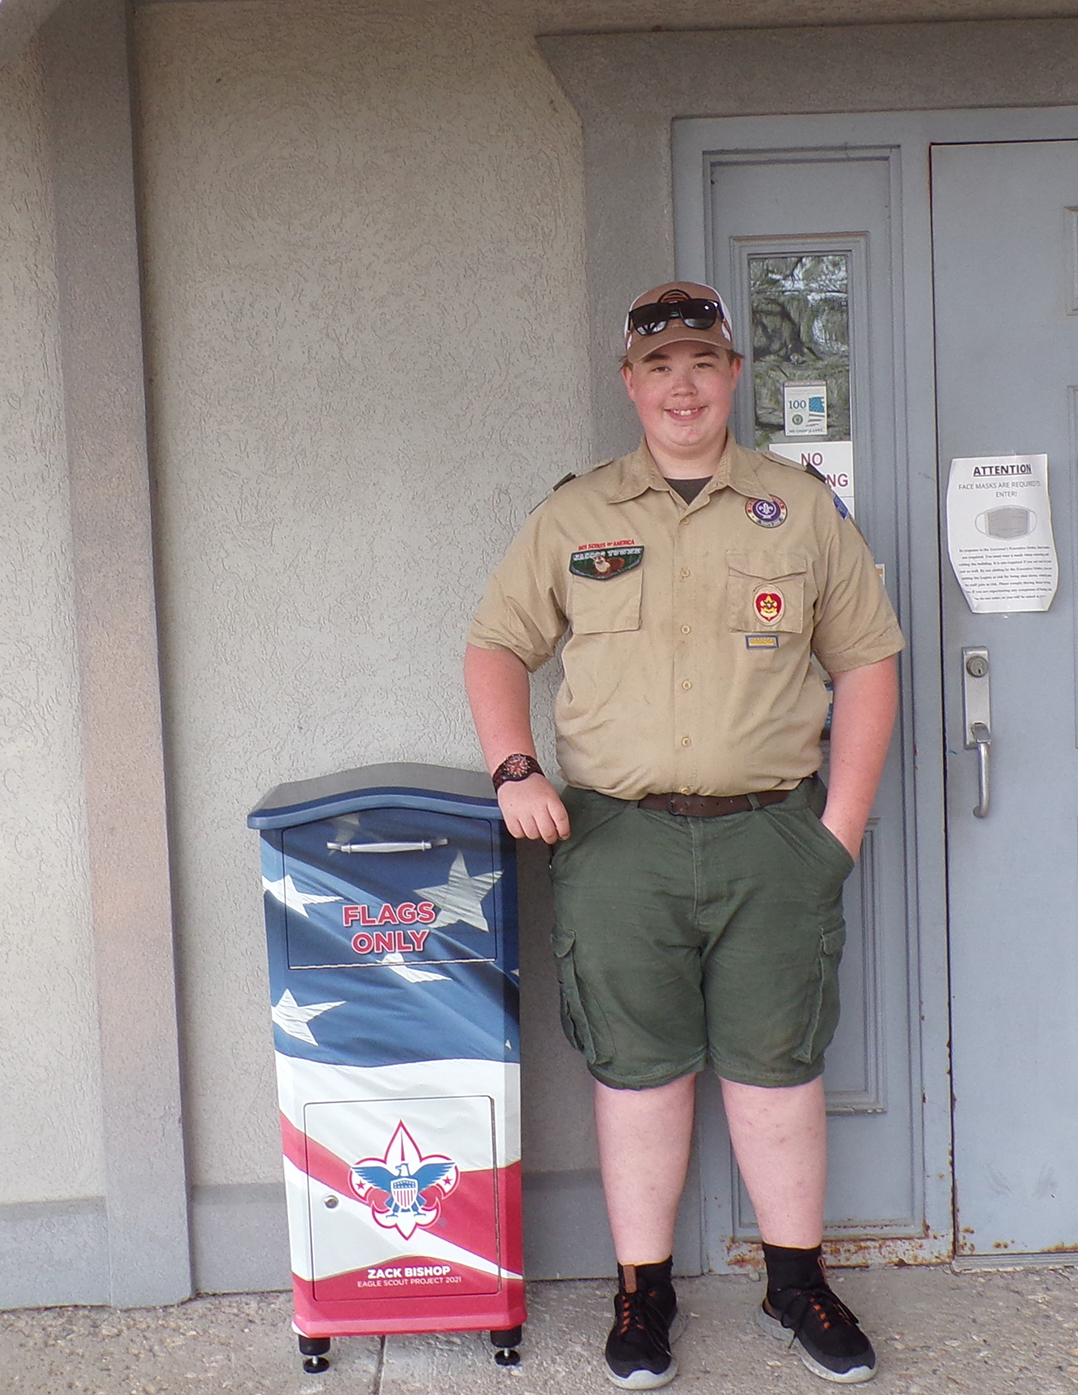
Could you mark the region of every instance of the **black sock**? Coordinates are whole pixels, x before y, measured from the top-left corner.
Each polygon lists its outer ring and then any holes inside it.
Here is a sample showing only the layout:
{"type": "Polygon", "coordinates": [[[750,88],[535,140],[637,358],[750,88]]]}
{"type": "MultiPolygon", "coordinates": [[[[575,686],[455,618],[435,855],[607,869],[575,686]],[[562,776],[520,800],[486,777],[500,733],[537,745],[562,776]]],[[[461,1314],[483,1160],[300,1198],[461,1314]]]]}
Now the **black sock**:
{"type": "Polygon", "coordinates": [[[805,1249],[764,1244],[763,1249],[768,1281],[767,1294],[768,1301],[774,1303],[782,1290],[792,1288],[802,1289],[816,1286],[826,1281],[821,1262],[821,1246],[805,1249]]]}

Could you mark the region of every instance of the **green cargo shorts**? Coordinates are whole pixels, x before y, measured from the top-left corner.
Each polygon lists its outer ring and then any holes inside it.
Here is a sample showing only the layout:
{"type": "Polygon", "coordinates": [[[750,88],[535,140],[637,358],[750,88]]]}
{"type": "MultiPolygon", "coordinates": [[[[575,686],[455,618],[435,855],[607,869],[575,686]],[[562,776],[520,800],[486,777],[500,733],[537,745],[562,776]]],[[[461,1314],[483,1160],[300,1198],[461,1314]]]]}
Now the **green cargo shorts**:
{"type": "Polygon", "coordinates": [[[839,1017],[837,971],[845,938],[841,889],[854,864],[846,848],[818,821],[827,795],[821,780],[811,776],[778,805],[718,818],[681,817],[572,787],[564,792],[572,830],[552,860],[556,923],[553,939],[561,989],[563,1026],[595,1078],[616,1089],[658,1087],[710,1064],[720,1077],[739,1083],[769,1087],[798,1085],[818,1077],[839,1017]]]}

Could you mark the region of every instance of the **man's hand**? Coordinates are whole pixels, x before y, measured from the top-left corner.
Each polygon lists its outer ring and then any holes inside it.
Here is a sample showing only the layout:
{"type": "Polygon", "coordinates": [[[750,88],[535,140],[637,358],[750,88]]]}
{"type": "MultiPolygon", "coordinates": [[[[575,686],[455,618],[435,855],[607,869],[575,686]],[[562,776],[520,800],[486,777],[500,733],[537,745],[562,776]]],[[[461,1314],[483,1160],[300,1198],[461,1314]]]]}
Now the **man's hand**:
{"type": "MultiPolygon", "coordinates": [[[[510,753],[535,756],[530,717],[529,674],[521,659],[506,651],[467,646],[465,672],[467,690],[477,731],[489,769],[494,772],[510,753]]],[[[568,813],[550,782],[541,773],[533,773],[522,781],[504,781],[496,795],[509,832],[513,837],[540,840],[553,844],[569,835],[568,813]]]]}
{"type": "Polygon", "coordinates": [[[569,821],[566,809],[550,782],[542,774],[532,774],[522,781],[505,781],[497,791],[497,798],[509,832],[513,837],[541,840],[551,845],[569,835],[569,821]]]}
{"type": "Polygon", "coordinates": [[[846,848],[856,861],[889,745],[897,706],[898,692],[896,660],[892,657],[864,667],[831,675],[834,690],[828,799],[821,821],[846,848]]]}

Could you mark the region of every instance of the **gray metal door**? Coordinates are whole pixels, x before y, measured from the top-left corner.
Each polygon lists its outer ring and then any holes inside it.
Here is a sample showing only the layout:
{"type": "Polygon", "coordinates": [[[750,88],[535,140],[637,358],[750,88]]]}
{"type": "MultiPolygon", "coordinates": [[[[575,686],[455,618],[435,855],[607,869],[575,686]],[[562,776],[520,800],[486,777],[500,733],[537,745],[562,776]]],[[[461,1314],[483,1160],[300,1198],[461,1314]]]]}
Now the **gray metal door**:
{"type": "MultiPolygon", "coordinates": [[[[840,493],[855,494],[853,506],[894,598],[899,548],[896,501],[895,301],[892,211],[897,177],[891,150],[719,153],[709,156],[709,278],[730,296],[740,344],[748,354],[735,421],[739,441],[767,446],[785,436],[833,477],[840,493]],[[783,381],[825,384],[805,398],[826,401],[826,422],[783,411],[783,381]]],[[[928,1259],[950,1252],[949,1226],[932,1231],[926,1222],[921,1100],[916,915],[908,907],[903,775],[904,735],[895,741],[857,870],[846,887],[847,949],[842,968],[843,1018],[826,1066],[831,1158],[827,1219],[832,1254],[854,1261],[870,1258],[928,1259]]],[[[712,1269],[749,1257],[756,1231],[749,1200],[735,1177],[715,1107],[701,1110],[705,1253],[712,1269]]]]}
{"type": "Polygon", "coordinates": [[[1047,614],[972,614],[945,559],[943,585],[957,1251],[966,1255],[1030,1254],[1078,1249],[1078,740],[1075,673],[1075,452],[1078,439],[1078,141],[1031,141],[1022,143],[936,145],[932,160],[933,232],[940,471],[944,485],[951,458],[1047,452],[1052,516],[1059,557],[1059,589],[1047,614]],[[978,752],[963,748],[962,649],[975,645],[988,649],[991,702],[990,806],[986,817],[977,818],[978,752]]]}

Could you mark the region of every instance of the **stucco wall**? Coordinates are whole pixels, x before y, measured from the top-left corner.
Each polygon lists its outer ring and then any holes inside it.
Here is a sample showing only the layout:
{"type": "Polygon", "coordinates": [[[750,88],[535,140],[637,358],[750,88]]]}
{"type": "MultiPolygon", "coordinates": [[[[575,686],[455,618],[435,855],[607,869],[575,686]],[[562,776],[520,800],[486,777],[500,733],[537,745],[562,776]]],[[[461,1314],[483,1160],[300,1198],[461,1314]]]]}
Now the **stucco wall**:
{"type": "Polygon", "coordinates": [[[102,1192],[97,1033],[90,940],[70,562],[70,529],[59,358],[58,301],[40,50],[33,45],[21,62],[0,72],[0,457],[0,884],[5,888],[0,963],[5,1005],[0,1017],[0,1204],[90,1197],[102,1192]]]}
{"type": "MultiPolygon", "coordinates": [[[[463,634],[487,573],[528,511],[563,473],[586,461],[587,362],[580,127],[525,25],[471,4],[350,4],[175,4],[137,12],[148,314],[167,732],[192,1171],[197,1186],[279,1180],[256,837],[244,827],[246,811],[271,784],[369,762],[406,759],[480,768],[459,676],[463,634]]],[[[588,1084],[574,1059],[568,1088],[556,1063],[568,1050],[545,1007],[527,1144],[533,1169],[593,1166],[586,1126],[551,1139],[544,1121],[558,1112],[585,1120],[588,1084]]],[[[525,927],[536,945],[546,934],[542,909],[525,927]]]]}

